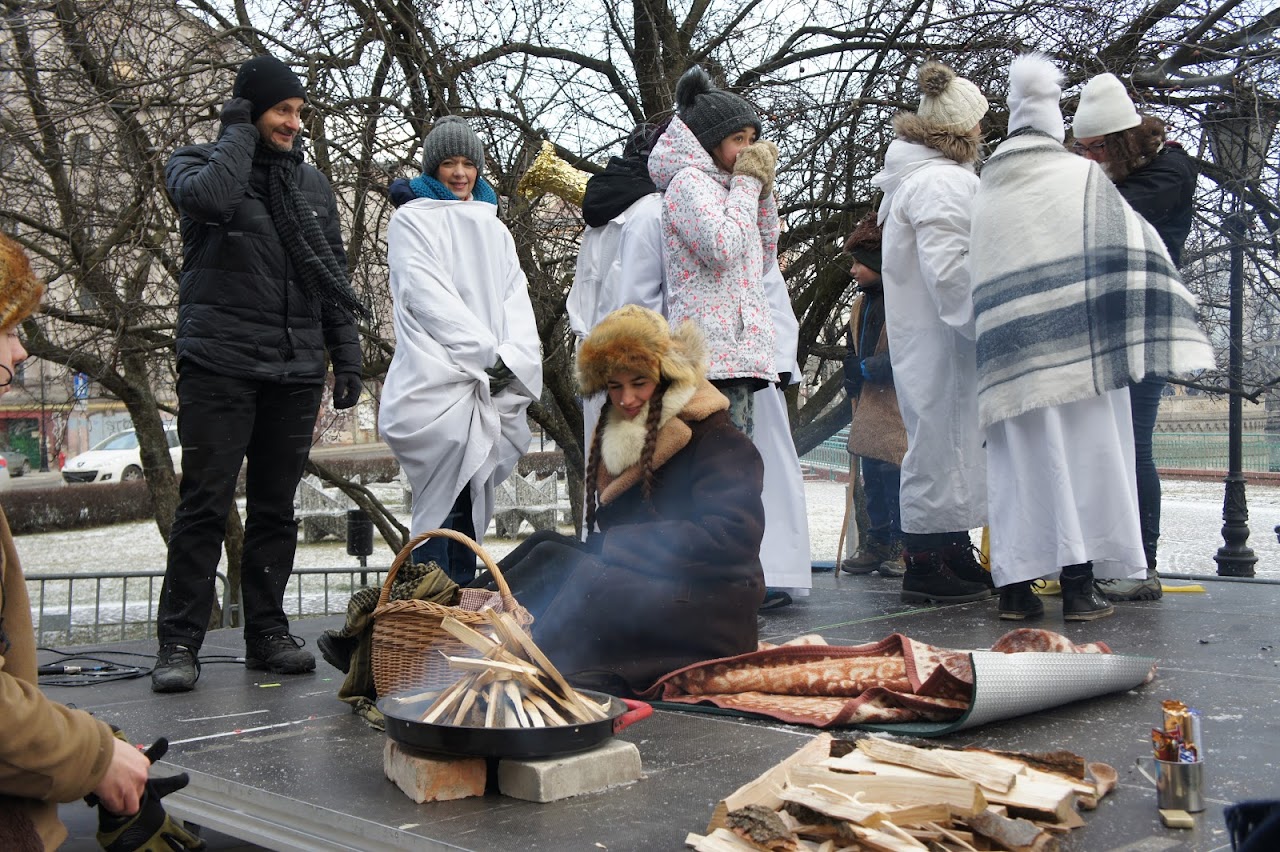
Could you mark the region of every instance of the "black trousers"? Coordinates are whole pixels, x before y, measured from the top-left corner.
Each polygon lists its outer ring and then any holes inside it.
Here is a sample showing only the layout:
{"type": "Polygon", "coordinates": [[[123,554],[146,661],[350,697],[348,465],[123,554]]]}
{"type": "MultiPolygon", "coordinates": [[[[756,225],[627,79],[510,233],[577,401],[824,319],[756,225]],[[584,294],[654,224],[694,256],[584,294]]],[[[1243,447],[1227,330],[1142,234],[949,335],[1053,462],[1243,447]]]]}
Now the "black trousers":
{"type": "Polygon", "coordinates": [[[241,578],[244,632],[247,639],[287,631],[289,625],[282,606],[284,591],[292,570],[299,527],[294,516],[294,495],[308,456],[323,388],[322,384],[282,384],[220,375],[187,362],[181,365],[177,388],[179,404],[178,433],[183,450],[180,502],[170,534],[166,572],[156,620],[159,644],[181,643],[197,648],[202,644],[215,598],[215,573],[222,551],[228,514],[233,504],[236,481],[242,461],[247,459],[245,536],[241,578]]]}

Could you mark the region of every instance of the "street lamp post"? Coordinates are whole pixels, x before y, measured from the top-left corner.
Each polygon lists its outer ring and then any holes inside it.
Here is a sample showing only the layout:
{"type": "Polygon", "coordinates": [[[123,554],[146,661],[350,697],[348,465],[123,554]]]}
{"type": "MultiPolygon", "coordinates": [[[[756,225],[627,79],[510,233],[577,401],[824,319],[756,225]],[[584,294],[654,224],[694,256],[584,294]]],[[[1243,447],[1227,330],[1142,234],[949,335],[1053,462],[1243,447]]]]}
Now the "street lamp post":
{"type": "Polygon", "coordinates": [[[1230,241],[1229,304],[1229,447],[1228,470],[1224,483],[1223,526],[1221,532],[1224,542],[1215,555],[1218,575],[1226,576],[1253,577],[1257,557],[1247,543],[1249,537],[1247,500],[1242,466],[1243,321],[1244,247],[1253,212],[1243,200],[1248,183],[1259,177],[1275,125],[1275,111],[1254,100],[1239,99],[1227,106],[1206,111],[1203,121],[1214,158],[1228,173],[1232,208],[1225,221],[1225,231],[1230,241]]]}

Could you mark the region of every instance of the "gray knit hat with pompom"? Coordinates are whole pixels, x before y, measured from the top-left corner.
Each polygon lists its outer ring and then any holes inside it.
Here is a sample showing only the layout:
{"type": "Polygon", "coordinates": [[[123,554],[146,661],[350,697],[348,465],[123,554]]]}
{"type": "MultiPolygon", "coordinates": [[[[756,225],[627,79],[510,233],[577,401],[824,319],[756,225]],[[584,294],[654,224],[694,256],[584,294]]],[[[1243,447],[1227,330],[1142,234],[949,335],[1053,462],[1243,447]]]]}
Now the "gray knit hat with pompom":
{"type": "Polygon", "coordinates": [[[728,136],[747,127],[753,127],[758,138],[762,133],[762,125],[753,107],[743,98],[730,92],[716,88],[709,74],[699,66],[693,66],[683,74],[677,83],[675,91],[677,114],[693,133],[704,149],[710,151],[728,136]]]}
{"type": "Polygon", "coordinates": [[[444,116],[436,121],[423,143],[423,174],[434,177],[441,162],[450,157],[461,156],[468,158],[476,165],[481,174],[484,170],[484,148],[480,139],[465,120],[457,116],[444,116]]]}

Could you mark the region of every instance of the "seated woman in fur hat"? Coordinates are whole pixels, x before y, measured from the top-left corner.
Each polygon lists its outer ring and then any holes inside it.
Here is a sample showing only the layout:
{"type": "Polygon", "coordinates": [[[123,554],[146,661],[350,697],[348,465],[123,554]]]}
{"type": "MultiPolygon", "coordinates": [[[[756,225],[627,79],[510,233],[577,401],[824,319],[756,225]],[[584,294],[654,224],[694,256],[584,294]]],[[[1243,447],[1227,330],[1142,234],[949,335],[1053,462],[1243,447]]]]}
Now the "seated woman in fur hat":
{"type": "MultiPolygon", "coordinates": [[[[534,615],[532,638],[572,683],[625,696],[643,690],[664,674],[694,662],[749,652],[757,648],[756,611],[765,593],[759,551],[765,521],[761,499],[763,463],[752,442],[728,420],[728,400],[705,379],[705,346],[701,333],[689,322],[673,333],[660,314],[631,304],[607,315],[580,345],[577,375],[584,395],[606,390],[608,398],[592,441],[586,473],[586,520],[590,534],[586,543],[553,532],[537,532],[499,563],[516,599],[534,615]]],[[[489,583],[485,574],[472,585],[489,583]]]]}

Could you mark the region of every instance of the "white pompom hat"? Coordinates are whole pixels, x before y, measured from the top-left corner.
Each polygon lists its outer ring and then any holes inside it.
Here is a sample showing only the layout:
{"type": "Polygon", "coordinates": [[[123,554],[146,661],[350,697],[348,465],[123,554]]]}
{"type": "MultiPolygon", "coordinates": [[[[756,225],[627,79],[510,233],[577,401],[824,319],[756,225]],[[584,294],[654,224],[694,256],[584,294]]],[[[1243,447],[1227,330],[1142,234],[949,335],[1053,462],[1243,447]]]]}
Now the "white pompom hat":
{"type": "Polygon", "coordinates": [[[1089,80],[1082,90],[1071,131],[1076,139],[1102,136],[1136,127],[1141,123],[1141,119],[1122,82],[1112,73],[1104,73],[1089,80]]]}

